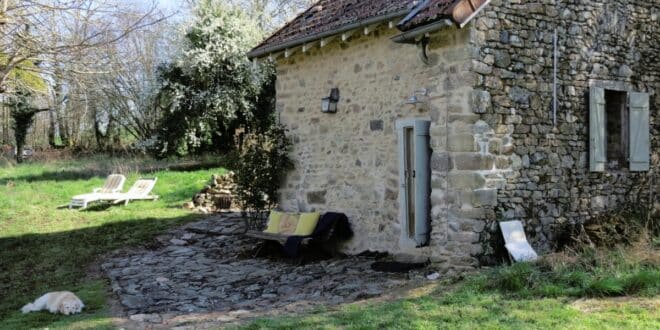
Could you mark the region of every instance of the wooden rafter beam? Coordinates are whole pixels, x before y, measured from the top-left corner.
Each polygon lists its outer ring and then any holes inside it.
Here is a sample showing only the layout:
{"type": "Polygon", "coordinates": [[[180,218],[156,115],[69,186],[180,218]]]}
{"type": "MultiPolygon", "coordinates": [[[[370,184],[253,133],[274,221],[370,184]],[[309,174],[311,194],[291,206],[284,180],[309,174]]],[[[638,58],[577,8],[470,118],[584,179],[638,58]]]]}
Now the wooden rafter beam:
{"type": "Polygon", "coordinates": [[[287,58],[288,58],[297,52],[301,47],[296,47],[292,48],[287,48],[284,52],[284,57],[287,58]]]}
{"type": "Polygon", "coordinates": [[[363,31],[364,35],[368,35],[377,29],[380,25],[380,23],[375,23],[377,24],[374,24],[364,27],[363,31]]]}
{"type": "Polygon", "coordinates": [[[281,57],[284,53],[285,52],[278,52],[276,53],[272,53],[269,55],[269,59],[272,61],[274,61],[281,57]]]}
{"type": "Polygon", "coordinates": [[[350,30],[352,31],[349,31],[342,33],[341,38],[342,41],[344,42],[349,40],[351,36],[355,33],[355,30],[350,30]]]}
{"type": "Polygon", "coordinates": [[[336,38],[336,36],[332,36],[325,38],[321,39],[320,43],[320,47],[322,48],[326,46],[336,38]]]}
{"type": "Polygon", "coordinates": [[[305,53],[317,46],[320,43],[317,41],[314,41],[307,43],[303,45],[302,50],[305,53]]]}

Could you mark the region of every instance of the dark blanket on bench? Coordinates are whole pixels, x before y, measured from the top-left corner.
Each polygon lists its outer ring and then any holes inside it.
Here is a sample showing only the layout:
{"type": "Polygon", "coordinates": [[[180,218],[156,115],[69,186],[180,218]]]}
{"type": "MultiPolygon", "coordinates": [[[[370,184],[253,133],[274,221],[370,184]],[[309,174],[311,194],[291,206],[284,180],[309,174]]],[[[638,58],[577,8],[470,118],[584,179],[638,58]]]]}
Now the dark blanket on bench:
{"type": "Polygon", "coordinates": [[[327,212],[321,217],[313,233],[308,236],[292,236],[288,238],[283,248],[286,255],[293,258],[298,256],[301,243],[304,239],[309,238],[316,240],[328,241],[331,240],[347,240],[351,238],[353,234],[350,224],[346,215],[342,213],[327,212]]]}

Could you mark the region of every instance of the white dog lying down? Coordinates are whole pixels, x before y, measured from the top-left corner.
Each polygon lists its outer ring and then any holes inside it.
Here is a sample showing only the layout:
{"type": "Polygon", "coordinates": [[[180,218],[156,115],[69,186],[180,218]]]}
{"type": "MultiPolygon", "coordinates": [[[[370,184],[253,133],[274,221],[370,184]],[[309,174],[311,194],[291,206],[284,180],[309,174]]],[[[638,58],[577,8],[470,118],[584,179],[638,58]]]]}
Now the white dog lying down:
{"type": "Polygon", "coordinates": [[[71,292],[66,291],[62,292],[53,292],[45,294],[33,302],[23,306],[21,310],[24,314],[26,313],[44,310],[48,310],[52,313],[60,313],[66,315],[80,313],[84,307],[83,302],[74,294],[71,292]]]}

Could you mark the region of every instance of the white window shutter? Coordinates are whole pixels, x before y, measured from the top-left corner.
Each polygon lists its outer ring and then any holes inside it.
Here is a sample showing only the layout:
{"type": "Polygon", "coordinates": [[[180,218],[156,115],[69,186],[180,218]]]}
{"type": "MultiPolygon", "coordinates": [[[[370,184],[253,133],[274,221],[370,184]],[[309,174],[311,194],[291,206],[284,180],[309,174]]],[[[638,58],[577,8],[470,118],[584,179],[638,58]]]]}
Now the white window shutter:
{"type": "Polygon", "coordinates": [[[590,171],[595,172],[602,172],[605,170],[606,158],[606,145],[605,130],[606,126],[605,109],[605,89],[598,87],[590,87],[589,127],[590,140],[589,144],[590,152],[590,171]]]}
{"type": "Polygon", "coordinates": [[[629,106],[630,114],[629,118],[630,130],[630,143],[629,166],[631,171],[648,171],[650,167],[650,141],[649,108],[649,93],[630,93],[629,106]]]}

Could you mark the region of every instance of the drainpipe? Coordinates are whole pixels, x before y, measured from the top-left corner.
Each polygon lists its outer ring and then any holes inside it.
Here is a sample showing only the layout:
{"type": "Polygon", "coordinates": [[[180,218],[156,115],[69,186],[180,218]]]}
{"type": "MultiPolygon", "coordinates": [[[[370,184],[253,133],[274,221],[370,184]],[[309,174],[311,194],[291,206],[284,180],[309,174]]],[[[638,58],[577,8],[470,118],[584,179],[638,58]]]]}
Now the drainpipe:
{"type": "Polygon", "coordinates": [[[428,35],[432,33],[453,25],[452,21],[448,19],[445,19],[440,21],[408,31],[391,38],[392,41],[396,43],[411,44],[417,44],[421,51],[420,58],[424,64],[430,64],[427,52],[427,48],[429,40],[428,35]]]}

